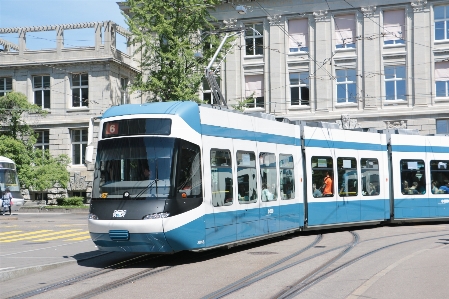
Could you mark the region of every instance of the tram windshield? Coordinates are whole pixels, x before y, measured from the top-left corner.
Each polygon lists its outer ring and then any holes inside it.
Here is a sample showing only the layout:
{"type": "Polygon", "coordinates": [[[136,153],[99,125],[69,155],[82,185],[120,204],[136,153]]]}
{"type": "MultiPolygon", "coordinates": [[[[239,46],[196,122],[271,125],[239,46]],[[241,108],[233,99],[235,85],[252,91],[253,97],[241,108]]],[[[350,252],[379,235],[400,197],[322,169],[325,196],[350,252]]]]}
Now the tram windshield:
{"type": "Polygon", "coordinates": [[[9,188],[11,192],[16,191],[20,191],[20,187],[17,174],[15,169],[8,169],[0,168],[0,187],[3,192],[6,188],[9,188]]]}
{"type": "Polygon", "coordinates": [[[150,137],[131,137],[129,138],[118,138],[100,141],[98,146],[93,188],[93,198],[114,199],[112,198],[123,199],[125,192],[129,193],[131,199],[143,199],[151,197],[166,198],[182,191],[188,197],[201,196],[201,174],[199,147],[188,142],[172,138],[150,137]]]}

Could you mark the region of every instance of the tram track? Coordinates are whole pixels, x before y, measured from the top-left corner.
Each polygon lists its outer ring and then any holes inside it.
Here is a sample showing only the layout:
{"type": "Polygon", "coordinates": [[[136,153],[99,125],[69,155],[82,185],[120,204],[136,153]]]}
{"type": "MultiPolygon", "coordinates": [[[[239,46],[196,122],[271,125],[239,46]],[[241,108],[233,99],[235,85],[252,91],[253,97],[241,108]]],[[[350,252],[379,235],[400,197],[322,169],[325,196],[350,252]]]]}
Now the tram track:
{"type": "Polygon", "coordinates": [[[202,297],[202,299],[222,298],[248,286],[268,277],[281,272],[287,269],[310,260],[323,255],[342,248],[345,250],[331,260],[333,261],[346,253],[348,249],[354,247],[357,243],[359,239],[358,234],[351,232],[353,236],[353,240],[350,244],[341,246],[321,252],[286,265],[274,270],[271,270],[274,268],[301,254],[317,245],[323,238],[321,234],[309,245],[302,249],[253,273],[217,291],[202,297]]]}
{"type": "MultiPolygon", "coordinates": [[[[407,240],[394,243],[380,247],[363,254],[344,263],[334,268],[327,271],[319,276],[316,275],[327,267],[320,267],[311,273],[310,273],[299,280],[296,284],[291,287],[287,291],[281,292],[272,297],[278,299],[288,299],[296,297],[298,295],[314,285],[335,274],[339,271],[369,256],[382,250],[406,243],[432,238],[445,236],[449,235],[449,234],[443,234],[439,235],[435,235],[407,240]]],[[[329,267],[332,263],[329,263],[329,267]]]]}
{"type": "Polygon", "coordinates": [[[160,257],[160,255],[152,255],[144,254],[139,256],[128,259],[103,268],[69,278],[63,280],[49,285],[44,287],[25,292],[20,294],[9,297],[6,298],[11,299],[20,299],[27,298],[41,294],[50,291],[54,290],[88,279],[114,271],[122,269],[133,265],[139,262],[142,262],[160,257]]]}

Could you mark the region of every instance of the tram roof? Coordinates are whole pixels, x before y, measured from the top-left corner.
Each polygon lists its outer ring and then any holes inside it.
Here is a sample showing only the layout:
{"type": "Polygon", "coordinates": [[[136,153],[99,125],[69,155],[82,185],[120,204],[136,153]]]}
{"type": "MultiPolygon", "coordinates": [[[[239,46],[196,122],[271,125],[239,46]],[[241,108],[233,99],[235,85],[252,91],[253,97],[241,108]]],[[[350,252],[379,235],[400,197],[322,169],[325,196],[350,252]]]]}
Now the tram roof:
{"type": "Polygon", "coordinates": [[[112,107],[106,110],[102,116],[102,120],[103,119],[111,117],[142,114],[157,114],[176,115],[180,117],[194,129],[198,132],[200,132],[200,127],[199,108],[197,103],[192,101],[172,101],[170,102],[154,102],[142,104],[129,104],[117,106],[112,107]]]}

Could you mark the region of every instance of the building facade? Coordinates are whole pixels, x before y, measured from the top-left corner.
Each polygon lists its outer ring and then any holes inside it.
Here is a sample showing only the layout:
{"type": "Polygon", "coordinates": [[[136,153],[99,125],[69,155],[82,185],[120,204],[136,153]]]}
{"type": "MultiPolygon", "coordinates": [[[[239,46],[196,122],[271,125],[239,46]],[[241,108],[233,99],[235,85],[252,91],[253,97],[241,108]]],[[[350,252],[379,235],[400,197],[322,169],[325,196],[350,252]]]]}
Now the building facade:
{"type": "Polygon", "coordinates": [[[258,111],[270,113],[281,119],[338,122],[342,127],[403,128],[419,130],[421,134],[449,133],[449,1],[389,1],[385,0],[371,1],[273,0],[243,1],[223,1],[213,13],[220,27],[240,28],[244,31],[234,38],[232,51],[227,54],[225,60],[219,62],[223,93],[231,105],[252,96],[249,111],[258,111]]]}
{"type": "MultiPolygon", "coordinates": [[[[49,150],[52,155],[66,154],[72,159],[69,167],[70,181],[68,189],[56,188],[39,192],[30,190],[26,190],[25,198],[38,201],[53,202],[60,196],[82,196],[89,200],[93,175],[93,164],[85,164],[85,156],[88,137],[89,125],[99,123],[95,121],[110,106],[130,103],[141,103],[141,97],[128,93],[128,85],[139,72],[138,63],[131,57],[132,49],[129,45],[123,52],[116,48],[116,37],[120,35],[126,39],[129,35],[128,31],[112,22],[101,22],[18,28],[0,28],[0,33],[17,35],[18,44],[0,38],[3,49],[0,53],[0,96],[10,91],[16,91],[25,94],[30,102],[39,105],[48,112],[47,116],[27,115],[27,121],[39,135],[36,147],[49,150]],[[73,41],[65,41],[64,33],[69,31],[90,29],[94,46],[72,47],[73,41]],[[52,39],[55,46],[49,49],[31,50],[27,48],[27,38],[35,38],[39,32],[52,32],[56,35],[52,39]]],[[[90,128],[97,132],[97,125],[90,128]]]]}

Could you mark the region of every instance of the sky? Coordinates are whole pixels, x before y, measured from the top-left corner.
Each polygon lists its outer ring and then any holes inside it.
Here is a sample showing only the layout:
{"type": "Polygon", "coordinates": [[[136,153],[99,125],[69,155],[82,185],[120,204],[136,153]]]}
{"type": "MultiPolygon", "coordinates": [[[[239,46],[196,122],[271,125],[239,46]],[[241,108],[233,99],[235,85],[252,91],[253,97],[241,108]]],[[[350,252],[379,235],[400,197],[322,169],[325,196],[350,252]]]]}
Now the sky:
{"type": "MultiPolygon", "coordinates": [[[[106,21],[110,20],[127,29],[125,20],[117,4],[118,0],[0,0],[0,28],[24,27],[78,23],[106,21]]],[[[94,46],[94,28],[70,30],[64,31],[64,42],[65,46],[94,46]]],[[[47,32],[28,32],[26,41],[28,49],[34,50],[55,48],[56,31],[49,31],[47,32]]],[[[17,44],[18,38],[18,34],[6,34],[0,33],[0,39],[4,39],[17,44]]],[[[117,49],[123,49],[126,41],[121,36],[117,36],[117,49]]]]}

